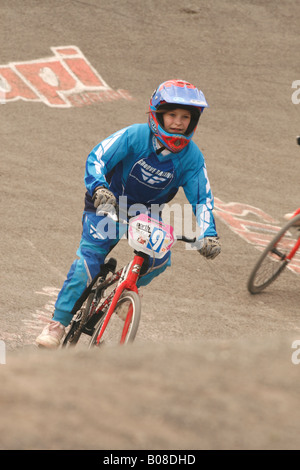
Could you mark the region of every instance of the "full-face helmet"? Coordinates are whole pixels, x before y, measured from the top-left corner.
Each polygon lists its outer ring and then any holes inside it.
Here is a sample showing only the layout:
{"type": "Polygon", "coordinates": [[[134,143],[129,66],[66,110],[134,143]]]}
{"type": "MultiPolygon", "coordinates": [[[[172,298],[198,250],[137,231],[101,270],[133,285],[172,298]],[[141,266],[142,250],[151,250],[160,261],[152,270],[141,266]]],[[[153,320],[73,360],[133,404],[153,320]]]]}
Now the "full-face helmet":
{"type": "Polygon", "coordinates": [[[198,124],[199,119],[204,108],[208,106],[204,94],[193,85],[188,82],[181,80],[171,80],[161,83],[153,94],[150,100],[149,125],[151,130],[164,147],[175,153],[179,152],[188,145],[192,138],[198,124]],[[166,111],[178,108],[188,109],[191,113],[191,120],[189,125],[185,134],[172,134],[167,132],[164,128],[163,115],[163,111],[166,111]]]}

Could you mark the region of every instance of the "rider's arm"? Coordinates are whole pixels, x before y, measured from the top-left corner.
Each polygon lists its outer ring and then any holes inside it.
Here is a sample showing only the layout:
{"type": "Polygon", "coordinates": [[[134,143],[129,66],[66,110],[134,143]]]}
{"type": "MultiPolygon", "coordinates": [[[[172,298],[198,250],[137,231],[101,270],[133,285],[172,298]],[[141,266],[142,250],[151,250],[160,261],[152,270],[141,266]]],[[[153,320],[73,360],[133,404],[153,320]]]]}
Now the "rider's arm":
{"type": "Polygon", "coordinates": [[[95,188],[101,186],[107,187],[109,186],[106,180],[107,173],[112,170],[119,161],[126,157],[128,150],[127,127],[115,133],[98,144],[90,153],[87,158],[85,173],[85,185],[90,195],[93,195],[95,188]]]}
{"type": "Polygon", "coordinates": [[[186,175],[185,182],[183,186],[185,194],[193,209],[199,228],[199,239],[209,236],[216,237],[217,235],[214,217],[212,212],[214,205],[214,200],[210,186],[204,159],[200,151],[194,157],[193,163],[186,175]]]}

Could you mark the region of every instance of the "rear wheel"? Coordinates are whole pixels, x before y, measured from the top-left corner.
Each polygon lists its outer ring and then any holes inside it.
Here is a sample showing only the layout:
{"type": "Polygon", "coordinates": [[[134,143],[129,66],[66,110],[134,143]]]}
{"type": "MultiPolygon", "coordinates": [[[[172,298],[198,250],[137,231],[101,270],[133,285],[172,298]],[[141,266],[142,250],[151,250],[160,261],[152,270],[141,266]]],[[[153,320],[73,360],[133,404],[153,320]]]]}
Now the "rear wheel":
{"type": "Polygon", "coordinates": [[[300,222],[300,213],[299,215],[290,220],[277,234],[265,249],[258,260],[251,273],[247,285],[249,292],[253,294],[259,293],[277,279],[280,274],[286,267],[290,260],[286,258],[293,248],[300,235],[299,226],[294,225],[300,222]]]}
{"type": "Polygon", "coordinates": [[[127,291],[122,294],[112,315],[100,339],[99,344],[97,344],[97,339],[107,315],[101,318],[96,326],[90,342],[90,347],[96,346],[125,344],[134,341],[138,329],[141,313],[141,301],[139,295],[132,291],[127,291]]]}

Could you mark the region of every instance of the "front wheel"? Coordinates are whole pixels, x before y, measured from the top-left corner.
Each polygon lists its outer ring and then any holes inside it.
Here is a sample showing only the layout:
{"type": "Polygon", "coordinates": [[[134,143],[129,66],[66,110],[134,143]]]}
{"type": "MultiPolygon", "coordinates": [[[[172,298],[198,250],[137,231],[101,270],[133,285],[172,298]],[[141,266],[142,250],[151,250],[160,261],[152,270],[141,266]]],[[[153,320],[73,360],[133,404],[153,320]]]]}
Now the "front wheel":
{"type": "Polygon", "coordinates": [[[136,292],[130,291],[126,291],[121,296],[102,335],[98,344],[97,343],[97,339],[107,315],[100,319],[96,326],[89,345],[91,347],[96,346],[126,344],[134,340],[138,329],[141,313],[141,301],[139,296],[136,292]]]}
{"type": "Polygon", "coordinates": [[[299,228],[297,224],[300,220],[300,213],[299,215],[290,220],[277,234],[267,246],[261,255],[253,269],[248,279],[247,288],[251,294],[256,294],[262,291],[274,281],[277,279],[280,274],[286,267],[290,260],[287,257],[295,245],[300,236],[299,228]]]}

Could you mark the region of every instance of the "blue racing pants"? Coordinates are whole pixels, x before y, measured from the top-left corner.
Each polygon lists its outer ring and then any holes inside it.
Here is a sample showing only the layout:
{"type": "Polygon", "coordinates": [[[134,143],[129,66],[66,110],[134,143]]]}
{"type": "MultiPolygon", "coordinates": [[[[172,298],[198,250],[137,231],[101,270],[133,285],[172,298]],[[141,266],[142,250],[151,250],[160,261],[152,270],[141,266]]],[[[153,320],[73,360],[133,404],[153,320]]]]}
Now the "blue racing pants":
{"type": "MultiPolygon", "coordinates": [[[[71,312],[75,303],[92,280],[99,273],[100,268],[109,252],[119,241],[126,232],[128,227],[124,224],[116,223],[106,217],[97,216],[94,212],[84,212],[82,221],[83,227],[81,240],[76,254],[77,258],[72,264],[66,279],[58,296],[55,305],[53,320],[61,322],[64,326],[68,326],[72,319],[71,312]]],[[[149,263],[150,267],[146,273],[138,279],[137,287],[145,286],[150,283],[152,279],[164,271],[171,264],[170,251],[163,258],[154,260],[150,258],[149,263]]]]}

